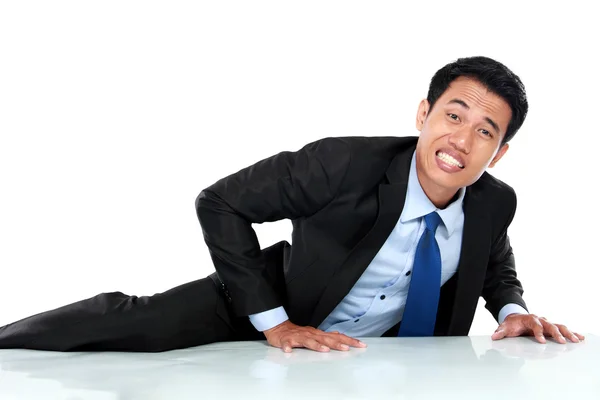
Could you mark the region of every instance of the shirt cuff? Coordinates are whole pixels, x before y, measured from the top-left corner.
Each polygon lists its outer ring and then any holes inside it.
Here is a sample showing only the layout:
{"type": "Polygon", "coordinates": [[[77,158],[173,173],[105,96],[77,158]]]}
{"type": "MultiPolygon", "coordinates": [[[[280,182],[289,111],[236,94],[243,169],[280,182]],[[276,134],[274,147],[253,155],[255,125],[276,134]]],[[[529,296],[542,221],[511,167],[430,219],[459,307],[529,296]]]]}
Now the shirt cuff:
{"type": "Polygon", "coordinates": [[[259,313],[250,315],[249,316],[250,321],[255,328],[256,329],[261,332],[272,328],[284,322],[289,319],[287,314],[283,307],[280,307],[273,309],[259,313]]]}
{"type": "Polygon", "coordinates": [[[511,303],[509,303],[504,306],[500,311],[498,315],[498,324],[502,324],[507,316],[514,313],[521,314],[528,314],[530,313],[521,306],[517,304],[511,303]]]}

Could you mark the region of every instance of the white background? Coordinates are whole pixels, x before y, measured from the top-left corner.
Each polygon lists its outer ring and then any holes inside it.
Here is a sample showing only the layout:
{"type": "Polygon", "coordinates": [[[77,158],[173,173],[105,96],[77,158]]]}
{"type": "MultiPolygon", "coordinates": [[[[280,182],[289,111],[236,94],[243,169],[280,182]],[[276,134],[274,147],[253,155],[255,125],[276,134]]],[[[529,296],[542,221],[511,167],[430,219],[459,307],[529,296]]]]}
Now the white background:
{"type": "MultiPolygon", "coordinates": [[[[279,151],[296,150],[311,141],[328,136],[401,136],[417,134],[414,124],[418,103],[426,95],[430,77],[443,65],[461,56],[486,55],[505,63],[525,81],[530,103],[530,114],[503,161],[490,172],[515,187],[520,202],[510,233],[529,310],[582,333],[600,333],[598,282],[597,154],[600,143],[597,116],[598,68],[596,39],[600,34],[591,6],[583,2],[388,2],[322,1],[292,2],[104,1],[2,2],[0,14],[0,325],[102,292],[119,290],[130,294],[147,295],[208,275],[213,269],[194,210],[196,194],[216,180],[279,151]]],[[[285,221],[255,226],[263,247],[290,236],[291,223],[285,221]]],[[[497,325],[481,303],[470,334],[490,335],[497,325]]]]}

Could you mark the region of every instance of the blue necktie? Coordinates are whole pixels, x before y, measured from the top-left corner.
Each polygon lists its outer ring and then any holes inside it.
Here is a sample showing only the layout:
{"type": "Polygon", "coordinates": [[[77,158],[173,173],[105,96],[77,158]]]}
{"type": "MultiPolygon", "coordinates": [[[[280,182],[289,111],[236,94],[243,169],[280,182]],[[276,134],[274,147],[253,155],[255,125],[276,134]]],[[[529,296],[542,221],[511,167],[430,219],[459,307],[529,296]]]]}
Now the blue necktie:
{"type": "Polygon", "coordinates": [[[436,211],[424,216],[426,227],[420,239],[416,250],[411,281],[406,305],[398,335],[402,337],[421,336],[433,336],[440,293],[441,279],[441,259],[439,247],[435,237],[435,232],[441,220],[436,211]]]}

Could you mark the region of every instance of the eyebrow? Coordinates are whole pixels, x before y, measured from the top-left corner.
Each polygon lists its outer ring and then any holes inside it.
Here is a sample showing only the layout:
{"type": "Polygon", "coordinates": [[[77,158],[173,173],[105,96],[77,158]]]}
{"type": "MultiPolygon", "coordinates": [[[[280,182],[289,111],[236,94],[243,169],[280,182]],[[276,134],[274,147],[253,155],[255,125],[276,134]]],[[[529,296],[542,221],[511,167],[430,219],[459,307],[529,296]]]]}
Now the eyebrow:
{"type": "MultiPolygon", "coordinates": [[[[448,104],[454,103],[462,106],[467,109],[471,109],[470,108],[467,103],[460,99],[455,98],[449,101],[448,104]]],[[[487,117],[485,117],[485,119],[493,128],[499,135],[500,131],[497,123],[492,120],[491,118],[487,117]]]]}

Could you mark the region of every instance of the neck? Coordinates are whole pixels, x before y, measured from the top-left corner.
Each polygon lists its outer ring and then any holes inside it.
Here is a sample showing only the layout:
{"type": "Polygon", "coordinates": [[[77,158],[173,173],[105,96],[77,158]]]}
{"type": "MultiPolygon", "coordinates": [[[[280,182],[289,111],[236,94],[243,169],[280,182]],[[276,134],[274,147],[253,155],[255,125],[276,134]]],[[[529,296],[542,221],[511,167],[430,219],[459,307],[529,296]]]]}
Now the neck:
{"type": "Polygon", "coordinates": [[[450,189],[426,182],[420,178],[418,172],[417,175],[420,184],[425,194],[432,203],[439,209],[444,209],[459,197],[459,190],[455,189],[450,189]]]}

